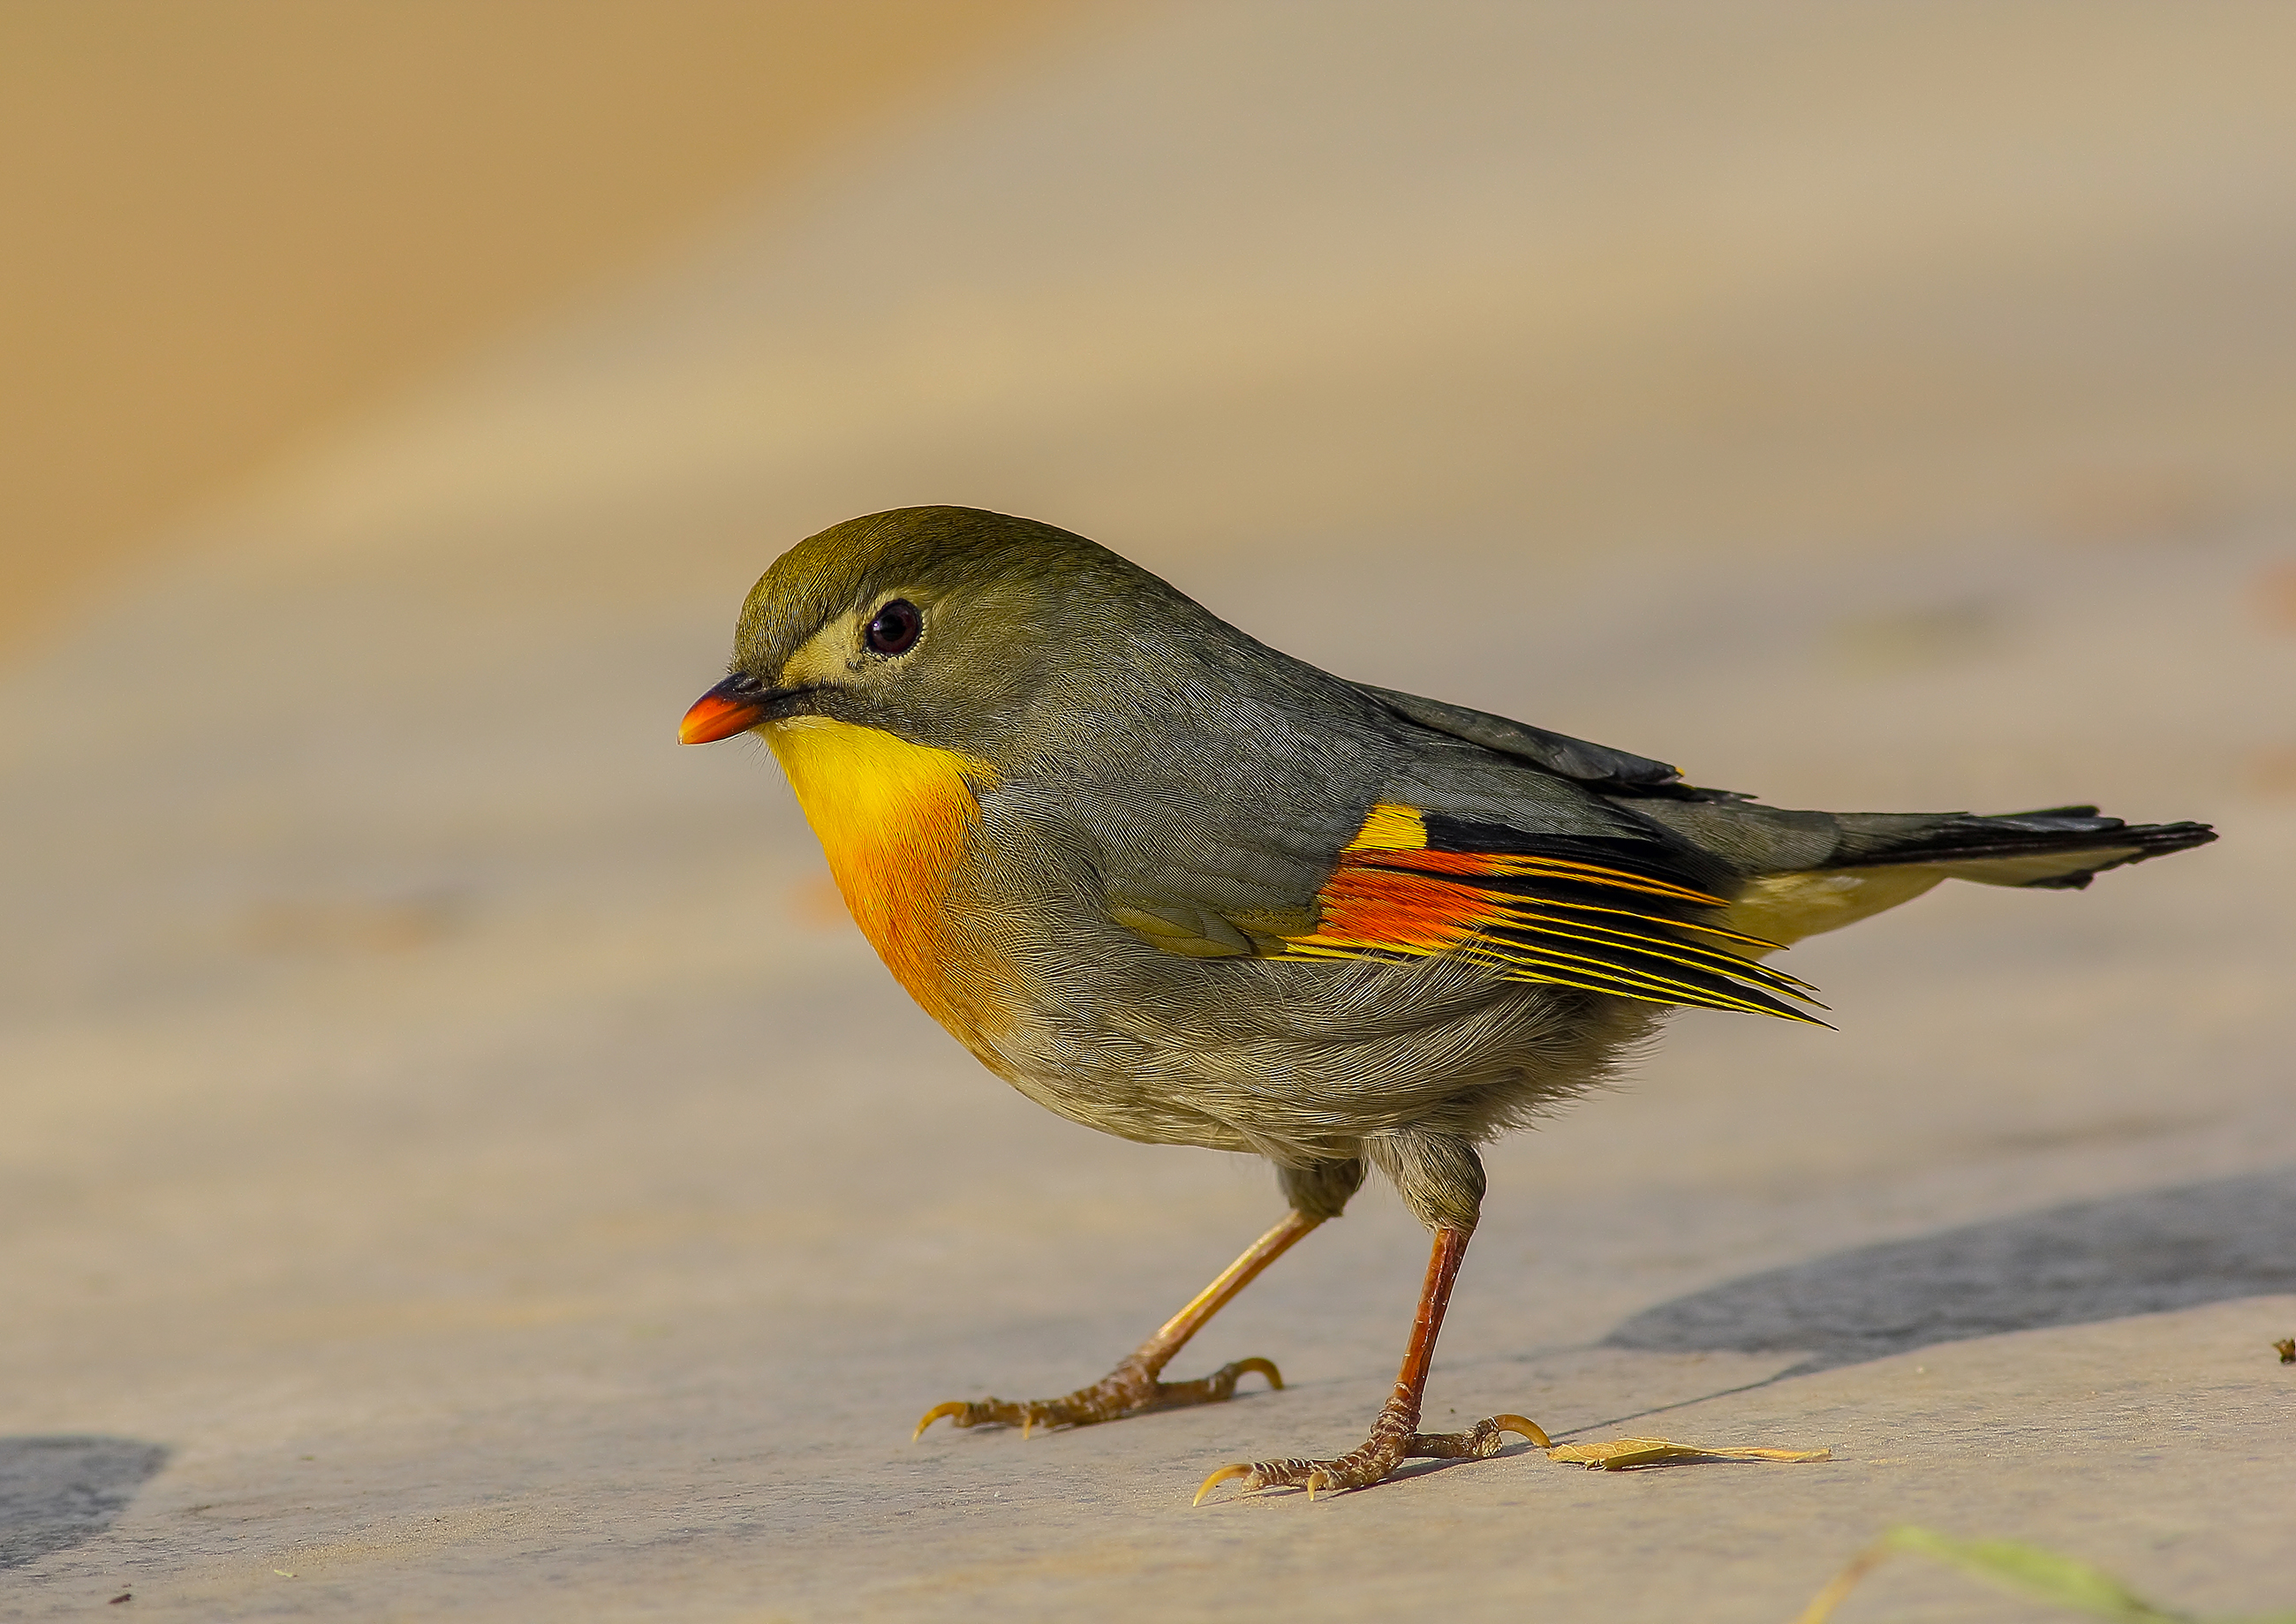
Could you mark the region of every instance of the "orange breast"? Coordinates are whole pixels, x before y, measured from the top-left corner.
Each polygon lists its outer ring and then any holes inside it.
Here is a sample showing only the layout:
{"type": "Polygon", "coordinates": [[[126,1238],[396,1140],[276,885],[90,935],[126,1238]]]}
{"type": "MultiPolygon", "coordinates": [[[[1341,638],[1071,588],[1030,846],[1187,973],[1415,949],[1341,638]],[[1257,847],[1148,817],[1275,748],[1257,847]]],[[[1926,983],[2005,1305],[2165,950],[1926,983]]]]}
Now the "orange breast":
{"type": "Polygon", "coordinates": [[[975,787],[994,783],[994,769],[972,757],[909,742],[888,733],[819,718],[800,718],[763,730],[823,848],[836,883],[857,925],[899,981],[928,1013],[972,1048],[1010,1025],[1004,980],[948,914],[949,886],[980,821],[975,787]]]}

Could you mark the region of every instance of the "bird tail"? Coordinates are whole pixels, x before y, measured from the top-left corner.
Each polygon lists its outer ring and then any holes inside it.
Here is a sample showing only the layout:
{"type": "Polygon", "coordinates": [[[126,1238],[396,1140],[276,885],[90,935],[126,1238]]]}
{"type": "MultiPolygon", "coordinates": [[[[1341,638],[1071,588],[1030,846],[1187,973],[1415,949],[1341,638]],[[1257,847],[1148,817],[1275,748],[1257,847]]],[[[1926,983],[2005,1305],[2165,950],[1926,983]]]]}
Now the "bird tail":
{"type": "Polygon", "coordinates": [[[2209,826],[2195,823],[2133,825],[2082,805],[2004,816],[1853,814],[1834,816],[1835,846],[1822,867],[1756,874],[1721,917],[1726,927],[1781,946],[1847,925],[1912,899],[1948,878],[2028,889],[2080,889],[2097,873],[2207,843],[2217,837],[2209,826]]]}
{"type": "Polygon", "coordinates": [[[2002,816],[1961,815],[1931,816],[1853,815],[1840,816],[1841,841],[1832,866],[1859,869],[1915,865],[1940,875],[1988,884],[2033,889],[2084,889],[2096,874],[2205,844],[2218,838],[2210,825],[2193,822],[2136,825],[2100,814],[2095,806],[2070,806],[2002,816]]]}

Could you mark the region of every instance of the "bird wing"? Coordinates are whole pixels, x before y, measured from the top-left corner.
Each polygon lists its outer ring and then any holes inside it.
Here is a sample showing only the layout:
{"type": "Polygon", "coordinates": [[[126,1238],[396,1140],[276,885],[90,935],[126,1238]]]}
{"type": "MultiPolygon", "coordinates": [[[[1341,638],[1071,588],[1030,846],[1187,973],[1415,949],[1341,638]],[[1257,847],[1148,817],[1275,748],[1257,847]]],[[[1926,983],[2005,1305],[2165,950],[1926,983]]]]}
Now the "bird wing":
{"type": "Polygon", "coordinates": [[[1452,954],[1483,961],[1508,979],[1559,985],[1668,1005],[1692,1005],[1814,1021],[1792,1001],[1812,1003],[1807,984],[1747,957],[1779,946],[1710,922],[1729,901],[1693,882],[1678,856],[1663,842],[1619,834],[1542,833],[1390,801],[1375,804],[1319,893],[1320,915],[1314,929],[1286,937],[1276,956],[1290,959],[1397,959],[1452,954]]]}
{"type": "Polygon", "coordinates": [[[1352,685],[1391,712],[1423,727],[1533,765],[1605,792],[1640,795],[1735,798],[1730,791],[1696,791],[1683,782],[1678,769],[1668,764],[1466,707],[1364,684],[1352,685]]]}
{"type": "Polygon", "coordinates": [[[1142,820],[1120,800],[1095,808],[1089,820],[1103,849],[1098,870],[1110,918],[1152,947],[1176,956],[1389,961],[1450,954],[1483,962],[1508,979],[1566,986],[1668,1005],[1693,1004],[1805,1020],[1806,985],[1753,959],[1780,944],[1726,929],[1717,917],[1742,885],[1742,872],[1636,808],[1702,805],[1704,793],[1683,788],[1668,799],[1673,768],[1473,711],[1381,690],[1358,690],[1378,707],[1350,746],[1305,754],[1276,771],[1227,770],[1184,816],[1142,820]]]}

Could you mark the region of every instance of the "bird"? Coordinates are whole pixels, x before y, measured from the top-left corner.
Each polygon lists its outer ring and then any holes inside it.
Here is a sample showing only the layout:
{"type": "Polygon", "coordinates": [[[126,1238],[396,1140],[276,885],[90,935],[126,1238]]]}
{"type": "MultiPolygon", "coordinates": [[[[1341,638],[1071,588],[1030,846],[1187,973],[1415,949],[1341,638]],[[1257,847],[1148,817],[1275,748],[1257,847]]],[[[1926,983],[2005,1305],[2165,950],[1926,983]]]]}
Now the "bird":
{"type": "Polygon", "coordinates": [[[1701,1006],[1824,1025],[1811,986],[1765,961],[1792,943],[1905,903],[1948,879],[2030,890],[2081,889],[2097,874],[2213,841],[2205,824],[2132,824],[2079,805],[2004,816],[1798,811],[1691,783],[1666,763],[1462,706],[1348,680],[1262,644],[1109,548],[1047,523],[963,506],[914,506],[855,518],[802,541],[771,563],[741,608],[728,674],[690,707],[679,729],[687,744],[759,734],[783,770],[853,918],[897,980],[989,1071],[1063,1118],[1132,1140],[1259,1154],[1275,1168],[1283,1218],[1099,1382],[1050,1399],[952,1399],[916,1424],[1072,1428],[1231,1398],[1247,1374],[1282,1387],[1273,1361],[1248,1357],[1188,1382],[1161,1379],[1184,1344],[1278,1257],[1341,1210],[1374,1170],[1431,1233],[1430,1261],[1396,1387],[1352,1449],[1222,1465],[1196,1491],[1368,1489],[1410,1458],[1484,1459],[1546,1433],[1524,1415],[1494,1415],[1455,1433],[1418,1431],[1438,1334],[1486,1193],[1480,1146],[1609,1079],[1676,1008],[1701,1006]]]}

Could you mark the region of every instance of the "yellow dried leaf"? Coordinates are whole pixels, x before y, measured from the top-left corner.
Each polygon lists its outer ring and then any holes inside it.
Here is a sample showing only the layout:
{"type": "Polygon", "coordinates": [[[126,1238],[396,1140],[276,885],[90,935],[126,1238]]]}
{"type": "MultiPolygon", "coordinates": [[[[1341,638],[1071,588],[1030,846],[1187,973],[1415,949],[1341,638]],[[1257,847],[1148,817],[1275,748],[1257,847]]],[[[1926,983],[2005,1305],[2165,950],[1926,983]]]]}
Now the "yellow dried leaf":
{"type": "Polygon", "coordinates": [[[1774,1462],[1807,1463],[1831,1459],[1831,1449],[1800,1450],[1748,1448],[1710,1448],[1682,1443],[1660,1438],[1621,1439],[1603,1443],[1561,1446],[1547,1450],[1550,1461],[1584,1464],[1592,1469],[1616,1471],[1654,1465],[1710,1462],[1774,1462]]]}

